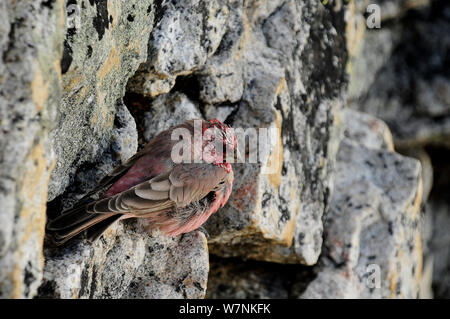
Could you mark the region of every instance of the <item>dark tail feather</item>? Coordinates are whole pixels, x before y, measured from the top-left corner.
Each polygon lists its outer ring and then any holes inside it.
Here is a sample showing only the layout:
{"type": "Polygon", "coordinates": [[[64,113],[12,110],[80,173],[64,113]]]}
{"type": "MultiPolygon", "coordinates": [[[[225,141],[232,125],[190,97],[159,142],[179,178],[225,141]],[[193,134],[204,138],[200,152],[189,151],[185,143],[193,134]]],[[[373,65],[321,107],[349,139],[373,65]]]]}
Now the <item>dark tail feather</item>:
{"type": "Polygon", "coordinates": [[[47,225],[47,229],[53,240],[56,245],[62,245],[72,238],[89,229],[93,228],[91,232],[95,234],[95,237],[90,236],[88,237],[96,239],[114,222],[121,216],[121,214],[113,213],[101,214],[89,213],[85,211],[89,203],[84,205],[75,205],[74,208],[68,210],[58,217],[50,221],[47,225]]]}
{"type": "Polygon", "coordinates": [[[87,230],[87,237],[90,241],[94,241],[98,239],[111,225],[121,217],[122,217],[122,214],[116,214],[94,225],[87,230]]]}

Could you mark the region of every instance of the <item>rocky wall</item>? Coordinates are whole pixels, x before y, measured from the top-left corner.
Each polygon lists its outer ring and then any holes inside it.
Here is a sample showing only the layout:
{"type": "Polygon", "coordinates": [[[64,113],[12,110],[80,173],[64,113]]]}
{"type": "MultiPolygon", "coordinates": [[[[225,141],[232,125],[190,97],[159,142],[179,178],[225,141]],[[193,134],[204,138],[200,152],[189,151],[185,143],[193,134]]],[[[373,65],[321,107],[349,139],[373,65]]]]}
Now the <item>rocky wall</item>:
{"type": "Polygon", "coordinates": [[[434,265],[426,257],[440,255],[435,274],[443,273],[448,259],[444,255],[446,237],[432,229],[433,219],[424,218],[436,206],[423,204],[428,197],[434,198],[432,173],[436,159],[423,150],[431,140],[446,146],[445,116],[447,108],[445,63],[446,7],[442,1],[375,1],[381,6],[383,28],[369,31],[365,26],[365,1],[328,1],[326,5],[314,0],[182,0],[94,0],[8,1],[0,2],[0,209],[0,296],[4,298],[253,298],[413,298],[430,296],[434,265]],[[106,173],[130,157],[160,131],[190,118],[216,118],[238,128],[276,128],[279,133],[265,144],[267,152],[251,164],[249,155],[256,145],[249,143],[246,164],[234,164],[235,178],[233,192],[227,205],[209,219],[204,229],[170,239],[158,231],[146,234],[140,221],[117,222],[94,244],[81,237],[64,248],[55,248],[45,238],[45,223],[85,195],[106,173]],[[433,34],[420,44],[434,53],[417,67],[412,66],[419,51],[410,41],[425,34],[433,34]],[[394,145],[419,161],[396,153],[394,145]],[[404,28],[404,23],[415,20],[413,29],[404,28]],[[354,109],[380,116],[385,122],[354,109]],[[373,289],[372,275],[378,276],[373,289]],[[263,167],[273,165],[269,174],[263,167]],[[378,266],[372,274],[371,265],[378,266]]]}

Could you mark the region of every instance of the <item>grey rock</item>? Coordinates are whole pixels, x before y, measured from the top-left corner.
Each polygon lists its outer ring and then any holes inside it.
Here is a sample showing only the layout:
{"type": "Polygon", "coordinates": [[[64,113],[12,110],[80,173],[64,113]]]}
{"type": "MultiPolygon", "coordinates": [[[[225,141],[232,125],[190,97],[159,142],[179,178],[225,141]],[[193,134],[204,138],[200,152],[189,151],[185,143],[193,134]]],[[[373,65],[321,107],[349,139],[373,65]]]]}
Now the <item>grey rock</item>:
{"type": "Polygon", "coordinates": [[[149,235],[142,228],[142,224],[133,222],[115,224],[101,239],[93,244],[81,242],[77,243],[63,251],[55,252],[48,250],[46,256],[49,260],[46,265],[43,283],[40,289],[39,297],[52,298],[143,298],[149,299],[162,298],[203,298],[205,294],[208,269],[208,257],[205,236],[200,232],[193,232],[184,236],[175,238],[169,238],[157,232],[149,235]]]}
{"type": "Polygon", "coordinates": [[[364,48],[360,52],[356,59],[355,65],[363,65],[364,61],[379,60],[378,66],[367,70],[366,76],[355,76],[350,87],[358,87],[357,81],[370,84],[366,90],[360,89],[354,89],[352,107],[374,115],[386,121],[392,131],[396,145],[403,148],[407,148],[433,144],[448,146],[448,137],[450,133],[449,106],[449,78],[445,63],[449,48],[449,19],[450,11],[447,1],[432,1],[428,7],[417,9],[412,13],[404,16],[397,24],[369,32],[370,36],[363,44],[364,48]],[[378,53],[370,48],[376,43],[381,43],[386,37],[396,39],[392,49],[377,57],[378,53]]]}
{"type": "MultiPolygon", "coordinates": [[[[379,149],[365,147],[366,136],[361,139],[354,135],[343,138],[337,156],[335,190],[325,226],[324,260],[317,277],[299,297],[306,298],[418,298],[422,273],[422,251],[420,206],[422,198],[422,185],[420,165],[418,161],[399,155],[381,145],[390,145],[392,141],[381,142],[379,149]]],[[[379,134],[369,140],[379,140],[387,136],[381,131],[377,132],[366,126],[367,134],[379,134]]],[[[358,120],[358,114],[347,111],[347,117],[358,120]]]]}
{"type": "Polygon", "coordinates": [[[48,135],[54,121],[61,90],[59,62],[61,58],[63,36],[63,1],[54,1],[49,5],[44,5],[46,1],[1,1],[0,6],[0,195],[0,298],[28,298],[34,295],[42,277],[43,263],[43,244],[46,215],[47,184],[55,159],[48,141],[48,135]]]}
{"type": "Polygon", "coordinates": [[[280,298],[413,298],[419,295],[422,273],[422,251],[420,213],[421,191],[420,165],[418,161],[401,156],[393,152],[392,141],[386,124],[369,115],[363,114],[350,110],[344,110],[342,117],[344,137],[337,156],[335,186],[325,225],[326,238],[322,257],[313,268],[268,264],[261,263],[232,261],[228,263],[222,260],[212,263],[208,287],[207,296],[213,298],[257,297],[262,298],[276,297],[280,298]],[[373,264],[378,272],[380,287],[369,288],[373,264]]]}
{"type": "MultiPolygon", "coordinates": [[[[88,242],[81,238],[65,249],[55,249],[48,243],[45,250],[46,260],[43,281],[39,289],[38,297],[43,298],[204,298],[209,265],[205,236],[198,231],[178,238],[169,238],[157,231],[148,235],[144,229],[145,221],[132,221],[124,222],[118,221],[100,239],[93,243],[88,242]]],[[[138,145],[138,136],[134,120],[123,103],[117,103],[116,108],[116,118],[110,147],[100,156],[99,160],[79,167],[73,182],[66,192],[50,205],[51,210],[58,212],[63,208],[68,208],[96,185],[100,179],[116,166],[125,161],[136,152],[138,145]]]]}
{"type": "Polygon", "coordinates": [[[142,117],[144,120],[144,138],[147,143],[160,132],[168,129],[173,126],[178,125],[187,120],[194,119],[201,119],[202,115],[199,110],[197,105],[195,104],[183,93],[176,92],[160,95],[154,99],[149,107],[150,110],[144,113],[142,117]]]}
{"type": "Polygon", "coordinates": [[[169,92],[175,83],[175,78],[180,75],[186,75],[202,67],[205,63],[207,58],[215,52],[226,30],[226,24],[229,13],[227,1],[218,0],[208,1],[197,0],[181,1],[170,1],[162,1],[157,8],[159,17],[149,42],[149,55],[146,63],[142,64],[136,74],[131,80],[128,86],[130,91],[153,97],[160,94],[169,92]]]}
{"type": "Polygon", "coordinates": [[[428,154],[425,149],[421,148],[408,148],[406,149],[398,149],[402,154],[409,157],[415,158],[420,161],[421,165],[422,172],[421,173],[423,181],[423,202],[426,203],[433,187],[433,179],[434,181],[433,172],[433,168],[430,156],[428,154]]]}
{"type": "Polygon", "coordinates": [[[264,174],[261,163],[257,164],[235,165],[235,179],[233,195],[226,207],[210,218],[206,227],[210,235],[209,245],[211,253],[226,257],[235,256],[277,262],[315,264],[320,253],[322,240],[322,218],[330,191],[334,158],[339,138],[338,111],[343,103],[340,98],[343,87],[343,67],[346,53],[339,50],[342,40],[329,20],[329,12],[320,5],[308,2],[302,3],[289,1],[279,4],[256,5],[251,9],[238,7],[230,12],[230,18],[238,27],[229,30],[224,36],[222,43],[229,50],[219,49],[199,73],[200,99],[208,105],[218,104],[216,108],[208,106],[208,114],[214,117],[214,108],[219,116],[221,107],[233,103],[233,110],[227,119],[235,127],[276,127],[282,130],[280,136],[269,145],[271,161],[283,158],[283,163],[275,173],[264,174]],[[310,75],[330,67],[334,70],[319,82],[310,75]],[[317,45],[323,48],[321,57],[317,57],[312,53],[317,45]],[[322,23],[312,26],[305,22],[315,18],[322,23]],[[240,79],[247,83],[240,95],[240,79]],[[307,99],[301,99],[307,92],[312,92],[307,99]],[[230,94],[237,85],[239,93],[230,94]]]}
{"type": "MultiPolygon", "coordinates": [[[[240,0],[138,1],[19,1],[0,2],[0,198],[0,297],[77,298],[177,298],[230,297],[289,298],[405,297],[428,296],[433,268],[444,280],[445,254],[434,255],[433,234],[419,218],[421,198],[430,192],[431,178],[425,178],[426,192],[422,193],[419,162],[395,154],[388,126],[370,115],[342,109],[346,102],[346,69],[349,53],[352,72],[348,100],[354,109],[395,105],[382,115],[403,125],[408,115],[413,119],[400,128],[393,127],[396,139],[424,136],[429,141],[429,128],[417,129],[414,123],[443,119],[438,132],[445,132],[448,109],[448,75],[439,71],[428,81],[428,68],[443,66],[445,51],[435,44],[439,38],[446,48],[447,12],[441,2],[420,13],[411,31],[393,24],[379,33],[366,32],[366,42],[361,42],[362,2],[330,1],[325,7],[315,0],[244,1],[240,0]],[[277,129],[277,135],[267,141],[258,163],[234,164],[236,178],[231,199],[206,225],[209,243],[200,230],[171,239],[157,231],[145,233],[145,221],[118,221],[96,242],[90,243],[82,236],[60,250],[44,240],[45,214],[52,218],[84,196],[102,177],[133,154],[159,132],[187,119],[216,117],[238,128],[277,129]],[[411,53],[408,42],[425,37],[434,57],[420,61],[416,70],[409,65],[404,73],[395,67],[411,53]],[[381,289],[366,289],[368,264],[381,266],[381,289]],[[410,82],[417,88],[411,105],[405,92],[410,82]],[[373,55],[360,58],[384,41],[388,42],[373,55]],[[422,244],[428,257],[422,272],[422,244]],[[209,274],[208,248],[214,256],[209,274]],[[392,81],[393,76],[399,91],[392,94],[392,81]],[[402,115],[397,111],[407,104],[410,108],[402,115]],[[273,165],[274,171],[266,172],[263,165],[273,165]],[[429,231],[422,241],[421,228],[429,231]],[[403,51],[396,47],[407,43],[403,51]]],[[[399,18],[407,20],[408,1],[377,1],[383,8],[383,22],[399,18]]],[[[255,150],[258,143],[251,143],[248,150],[255,150]]],[[[430,166],[421,169],[429,176],[430,166]]]]}
{"type": "Polygon", "coordinates": [[[154,11],[151,0],[137,1],[123,1],[115,0],[110,3],[102,1],[79,1],[68,4],[67,11],[74,12],[66,24],[67,28],[63,56],[61,60],[63,93],[56,116],[56,121],[50,137],[57,161],[51,176],[49,187],[49,201],[61,194],[69,184],[79,166],[87,162],[96,161],[111,144],[116,102],[120,102],[125,93],[126,83],[147,56],[147,47],[152,25],[154,11]]]}

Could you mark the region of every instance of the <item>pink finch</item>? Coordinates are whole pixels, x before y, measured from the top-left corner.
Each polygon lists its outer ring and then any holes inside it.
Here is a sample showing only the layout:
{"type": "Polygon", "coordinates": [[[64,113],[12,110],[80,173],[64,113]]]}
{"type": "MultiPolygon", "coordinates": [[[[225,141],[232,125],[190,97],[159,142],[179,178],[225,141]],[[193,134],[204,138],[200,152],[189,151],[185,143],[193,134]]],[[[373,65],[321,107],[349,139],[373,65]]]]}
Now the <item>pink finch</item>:
{"type": "Polygon", "coordinates": [[[146,144],[144,148],[101,180],[97,187],[71,208],[65,211],[58,217],[48,223],[47,228],[57,245],[63,244],[86,229],[89,238],[93,240],[99,237],[111,224],[120,219],[133,218],[146,218],[149,223],[148,229],[158,228],[169,236],[174,236],[192,231],[199,227],[214,213],[226,203],[231,193],[234,176],[230,163],[226,162],[227,155],[226,150],[237,151],[237,142],[233,129],[217,120],[191,120],[162,132],[146,144]],[[200,163],[196,162],[186,163],[173,160],[173,149],[180,141],[173,138],[176,128],[189,133],[190,155],[193,160],[200,153],[200,163]],[[195,124],[200,124],[200,139],[198,144],[193,141],[195,124]],[[94,200],[92,195],[101,193],[100,199],[94,200]],[[217,147],[217,142],[221,143],[223,147],[217,147]]]}

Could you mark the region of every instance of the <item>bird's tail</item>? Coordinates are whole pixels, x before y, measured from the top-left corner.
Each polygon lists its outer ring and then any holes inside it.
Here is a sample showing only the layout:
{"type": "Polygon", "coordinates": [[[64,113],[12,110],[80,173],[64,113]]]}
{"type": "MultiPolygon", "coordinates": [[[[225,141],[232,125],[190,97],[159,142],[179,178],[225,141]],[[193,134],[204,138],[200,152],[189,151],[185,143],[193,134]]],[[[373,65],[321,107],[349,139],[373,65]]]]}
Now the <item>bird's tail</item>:
{"type": "Polygon", "coordinates": [[[122,214],[113,212],[101,214],[91,213],[87,211],[87,206],[91,204],[91,202],[83,202],[65,211],[59,216],[47,223],[47,231],[54,243],[59,246],[64,244],[74,237],[85,231],[89,240],[94,240],[101,236],[101,235],[105,230],[122,216],[122,214]]]}

